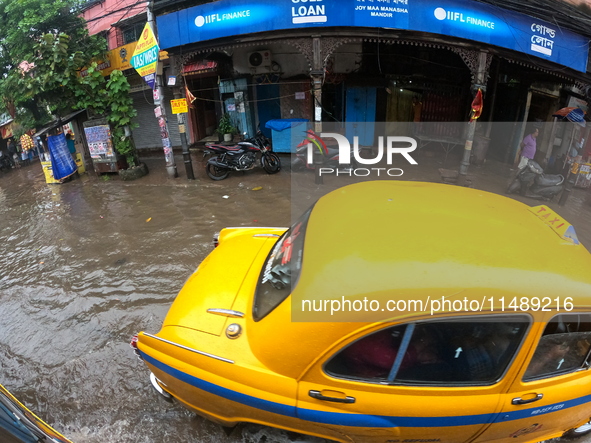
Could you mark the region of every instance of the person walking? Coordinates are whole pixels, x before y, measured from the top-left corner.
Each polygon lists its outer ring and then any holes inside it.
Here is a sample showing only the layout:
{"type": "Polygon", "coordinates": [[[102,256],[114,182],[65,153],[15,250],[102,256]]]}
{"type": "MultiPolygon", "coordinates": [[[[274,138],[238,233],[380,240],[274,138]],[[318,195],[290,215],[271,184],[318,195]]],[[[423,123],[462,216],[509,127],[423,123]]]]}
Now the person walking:
{"type": "MultiPolygon", "coordinates": [[[[519,180],[520,173],[528,166],[528,162],[534,158],[537,148],[537,138],[539,134],[539,130],[537,126],[534,126],[531,131],[527,136],[526,135],[520,144],[519,163],[511,175],[507,185],[506,193],[511,193],[515,188],[515,182],[519,180]]],[[[520,189],[520,194],[525,194],[531,183],[521,183],[520,189]]]]}
{"type": "Polygon", "coordinates": [[[76,160],[76,152],[74,136],[71,131],[66,134],[66,141],[68,148],[69,151],[73,159],[76,160]]]}
{"type": "Polygon", "coordinates": [[[15,167],[18,160],[16,143],[14,139],[15,138],[10,138],[7,149],[8,151],[8,156],[11,163],[13,169],[15,167]]]}
{"type": "Polygon", "coordinates": [[[520,171],[527,166],[529,160],[533,160],[537,149],[537,138],[539,134],[539,129],[536,127],[534,127],[531,133],[528,134],[523,140],[520,145],[521,148],[520,159],[518,166],[518,171],[520,171]]]}

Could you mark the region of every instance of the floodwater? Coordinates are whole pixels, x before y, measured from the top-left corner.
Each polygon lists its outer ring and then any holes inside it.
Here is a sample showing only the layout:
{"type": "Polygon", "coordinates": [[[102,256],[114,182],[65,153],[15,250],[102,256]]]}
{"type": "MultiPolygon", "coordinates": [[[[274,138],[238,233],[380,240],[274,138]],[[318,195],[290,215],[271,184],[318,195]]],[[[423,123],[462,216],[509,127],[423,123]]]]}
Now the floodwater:
{"type": "Polygon", "coordinates": [[[87,175],[62,185],[45,184],[40,164],[36,164],[0,174],[0,238],[3,253],[0,258],[0,346],[1,382],[24,403],[76,443],[163,442],[231,442],[243,440],[241,432],[228,438],[221,427],[199,418],[177,405],[169,405],[156,395],[149,383],[149,372],[133,353],[129,345],[130,338],[139,331],[157,332],[170,305],[183,283],[212,248],[212,235],[224,226],[259,225],[283,226],[289,223],[289,201],[261,170],[253,171],[243,177],[265,185],[263,190],[252,191],[236,176],[229,187],[207,180],[192,182],[179,178],[170,186],[156,172],[137,182],[108,181],[87,175]]]}
{"type": "MultiPolygon", "coordinates": [[[[167,404],[150,387],[146,366],[135,357],[129,345],[130,338],[139,331],[157,332],[171,303],[184,282],[210,250],[213,233],[226,226],[287,226],[291,220],[290,175],[287,171],[269,177],[260,168],[244,174],[235,174],[223,182],[213,182],[205,176],[202,162],[193,164],[197,181],[188,181],[184,177],[182,161],[178,161],[179,179],[167,179],[163,161],[150,159],[151,174],[134,182],[104,179],[88,174],[63,185],[46,185],[39,162],[0,175],[0,240],[3,252],[0,256],[0,351],[1,383],[41,417],[77,443],[139,443],[182,442],[219,443],[300,441],[298,437],[275,430],[252,426],[238,427],[229,437],[221,427],[198,417],[176,404],[167,404]]],[[[570,211],[573,224],[584,233],[583,241],[590,246],[587,192],[574,192],[570,211]]],[[[503,180],[493,179],[497,170],[482,168],[479,181],[490,188],[502,187],[503,180]]],[[[310,177],[306,200],[324,192],[310,177]]],[[[435,181],[437,168],[431,168],[422,179],[435,181]]],[[[319,440],[301,437],[308,442],[319,440]]]]}

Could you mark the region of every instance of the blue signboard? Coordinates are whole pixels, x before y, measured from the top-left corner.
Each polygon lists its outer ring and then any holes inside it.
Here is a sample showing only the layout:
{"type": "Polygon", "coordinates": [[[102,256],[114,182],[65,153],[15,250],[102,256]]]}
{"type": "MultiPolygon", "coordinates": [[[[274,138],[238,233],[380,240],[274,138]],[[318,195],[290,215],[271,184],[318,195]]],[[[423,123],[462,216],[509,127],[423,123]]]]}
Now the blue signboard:
{"type": "Polygon", "coordinates": [[[426,32],[467,39],[510,49],[538,57],[581,71],[586,72],[589,44],[588,39],[542,20],[474,1],[445,0],[219,0],[157,17],[160,48],[164,49],[224,37],[269,31],[321,27],[372,27],[426,32]]]}

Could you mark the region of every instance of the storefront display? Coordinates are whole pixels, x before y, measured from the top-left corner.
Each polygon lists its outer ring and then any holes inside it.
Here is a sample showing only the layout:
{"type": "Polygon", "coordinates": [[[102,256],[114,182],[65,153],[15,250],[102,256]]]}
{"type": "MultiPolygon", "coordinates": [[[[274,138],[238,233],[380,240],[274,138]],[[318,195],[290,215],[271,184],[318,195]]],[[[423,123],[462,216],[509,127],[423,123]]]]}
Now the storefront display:
{"type": "Polygon", "coordinates": [[[111,130],[105,119],[97,119],[84,122],[84,131],[87,141],[94,169],[96,173],[116,172],[120,169],[125,169],[125,159],[116,153],[111,136],[111,130]]]}
{"type": "Polygon", "coordinates": [[[579,165],[577,176],[576,175],[575,187],[582,188],[587,188],[591,186],[591,163],[587,163],[579,165]]]}

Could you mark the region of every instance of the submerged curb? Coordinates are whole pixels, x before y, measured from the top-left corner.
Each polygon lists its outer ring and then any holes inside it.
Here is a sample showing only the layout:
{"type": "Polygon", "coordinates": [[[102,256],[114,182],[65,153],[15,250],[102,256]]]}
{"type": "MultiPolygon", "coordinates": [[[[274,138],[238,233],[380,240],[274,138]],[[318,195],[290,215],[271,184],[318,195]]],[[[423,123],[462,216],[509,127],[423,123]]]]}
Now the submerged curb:
{"type": "Polygon", "coordinates": [[[137,179],[142,177],[148,174],[149,172],[147,165],[144,163],[140,163],[140,165],[132,168],[119,170],[118,173],[121,179],[125,181],[129,181],[137,179]]]}

